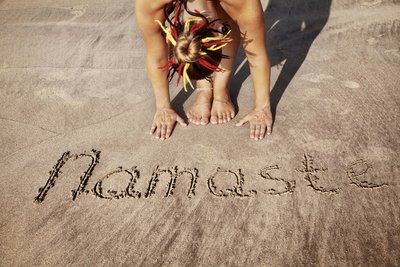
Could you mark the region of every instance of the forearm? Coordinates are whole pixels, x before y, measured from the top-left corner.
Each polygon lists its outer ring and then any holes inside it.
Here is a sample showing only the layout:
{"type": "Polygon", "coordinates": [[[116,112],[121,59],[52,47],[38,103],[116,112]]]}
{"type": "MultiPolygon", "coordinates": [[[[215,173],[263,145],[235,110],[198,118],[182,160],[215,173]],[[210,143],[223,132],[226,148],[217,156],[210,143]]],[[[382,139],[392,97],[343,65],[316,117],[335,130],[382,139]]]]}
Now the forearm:
{"type": "MultiPolygon", "coordinates": [[[[166,63],[167,57],[167,53],[159,53],[160,51],[156,54],[148,50],[146,58],[147,69],[152,86],[155,97],[156,103],[157,108],[171,107],[170,103],[169,86],[167,75],[168,73],[160,69],[160,66],[162,66],[166,63]]],[[[161,46],[159,50],[163,50],[161,46]]]]}
{"type": "Polygon", "coordinates": [[[254,88],[255,98],[255,108],[258,109],[270,108],[270,62],[268,57],[265,53],[265,55],[259,55],[258,58],[251,56],[248,57],[249,61],[250,69],[251,74],[254,88]]]}
{"type": "Polygon", "coordinates": [[[157,108],[170,107],[169,86],[167,77],[168,73],[160,69],[166,62],[168,57],[167,44],[161,34],[161,30],[159,26],[155,21],[156,20],[164,21],[165,19],[162,10],[163,6],[155,7],[150,7],[148,1],[144,0],[136,0],[136,12],[135,16],[138,28],[142,34],[146,49],[146,66],[149,77],[155,96],[157,108]]]}

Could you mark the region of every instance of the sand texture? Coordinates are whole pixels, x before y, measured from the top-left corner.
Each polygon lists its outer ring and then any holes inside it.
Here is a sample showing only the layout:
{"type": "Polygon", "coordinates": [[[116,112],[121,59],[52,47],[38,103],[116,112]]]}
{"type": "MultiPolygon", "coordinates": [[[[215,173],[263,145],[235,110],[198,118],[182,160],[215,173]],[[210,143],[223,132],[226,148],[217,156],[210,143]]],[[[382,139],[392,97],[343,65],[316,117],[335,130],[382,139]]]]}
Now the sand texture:
{"type": "MultiPolygon", "coordinates": [[[[145,49],[134,20],[134,2],[126,0],[0,0],[0,266],[400,266],[400,30],[400,2],[396,0],[277,0],[263,1],[272,69],[271,98],[276,118],[272,135],[260,142],[250,141],[248,127],[236,128],[235,123],[252,108],[253,92],[249,68],[241,50],[238,55],[238,68],[232,83],[231,94],[239,113],[232,122],[225,125],[177,127],[169,141],[158,141],[148,134],[155,108],[155,102],[145,68],[145,49]]],[[[172,103],[181,115],[196,95],[171,86],[172,103]]]]}

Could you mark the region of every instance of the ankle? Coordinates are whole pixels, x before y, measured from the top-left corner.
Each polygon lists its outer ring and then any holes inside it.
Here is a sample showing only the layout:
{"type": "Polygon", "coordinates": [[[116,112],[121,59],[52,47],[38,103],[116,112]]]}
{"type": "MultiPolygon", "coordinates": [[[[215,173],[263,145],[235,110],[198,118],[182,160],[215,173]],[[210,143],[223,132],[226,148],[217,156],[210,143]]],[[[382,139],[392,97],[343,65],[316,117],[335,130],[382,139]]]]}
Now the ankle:
{"type": "Polygon", "coordinates": [[[214,93],[213,97],[214,101],[226,102],[230,102],[231,101],[230,97],[228,93],[214,93]]]}
{"type": "Polygon", "coordinates": [[[213,97],[213,90],[199,90],[195,93],[197,93],[197,97],[204,97],[208,98],[213,97]]]}
{"type": "Polygon", "coordinates": [[[216,99],[226,100],[230,99],[229,93],[229,89],[227,87],[224,87],[220,88],[214,88],[213,95],[215,100],[216,99]]]}

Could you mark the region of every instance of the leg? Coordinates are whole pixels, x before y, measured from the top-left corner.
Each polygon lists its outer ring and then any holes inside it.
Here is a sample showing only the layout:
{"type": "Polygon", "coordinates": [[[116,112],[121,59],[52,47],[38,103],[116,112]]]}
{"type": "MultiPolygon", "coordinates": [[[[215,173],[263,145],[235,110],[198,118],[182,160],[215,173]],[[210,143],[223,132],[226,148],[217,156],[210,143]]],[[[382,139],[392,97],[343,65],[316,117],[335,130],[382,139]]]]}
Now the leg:
{"type": "MultiPolygon", "coordinates": [[[[210,88],[210,90],[202,90],[196,91],[196,97],[194,101],[190,106],[186,113],[187,116],[190,122],[197,125],[206,125],[209,123],[211,112],[211,107],[213,99],[213,85],[208,81],[204,79],[196,82],[197,88],[210,88]]],[[[208,0],[204,0],[200,1],[188,1],[188,8],[192,10],[196,10],[204,11],[206,16],[208,16],[211,18],[215,18],[218,16],[212,1],[208,0]]],[[[188,14],[184,13],[184,20],[188,18],[188,14]]]]}
{"type": "Polygon", "coordinates": [[[229,44],[223,48],[223,54],[230,57],[227,59],[223,59],[220,64],[220,67],[226,71],[216,73],[214,81],[214,92],[213,103],[211,111],[211,123],[215,124],[220,123],[225,123],[231,120],[235,115],[235,109],[231,101],[229,93],[229,86],[231,77],[234,72],[235,59],[240,41],[240,32],[238,27],[236,23],[232,19],[224,10],[220,5],[218,1],[214,5],[218,17],[229,24],[232,28],[231,37],[232,35],[233,41],[229,44]]]}
{"type": "Polygon", "coordinates": [[[255,140],[263,139],[265,133],[270,134],[272,130],[272,115],[270,101],[270,63],[266,47],[265,37],[266,33],[265,30],[263,10],[260,0],[220,0],[224,9],[231,17],[236,18],[241,34],[245,52],[249,63],[253,83],[255,98],[255,104],[253,109],[235,125],[241,126],[249,121],[250,127],[250,137],[255,140]]]}
{"type": "Polygon", "coordinates": [[[209,88],[209,90],[200,90],[196,92],[196,98],[189,108],[186,114],[189,120],[189,122],[193,123],[197,125],[208,125],[210,117],[211,105],[213,98],[213,85],[209,81],[205,80],[201,80],[196,82],[197,88],[205,88],[203,89],[209,88]]]}

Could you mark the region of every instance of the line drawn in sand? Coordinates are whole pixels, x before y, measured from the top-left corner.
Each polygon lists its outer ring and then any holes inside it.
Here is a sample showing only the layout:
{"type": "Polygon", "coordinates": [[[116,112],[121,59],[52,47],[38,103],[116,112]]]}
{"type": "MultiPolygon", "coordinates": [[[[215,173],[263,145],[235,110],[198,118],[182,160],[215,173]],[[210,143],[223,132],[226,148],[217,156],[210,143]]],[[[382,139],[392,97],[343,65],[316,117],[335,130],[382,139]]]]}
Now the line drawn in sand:
{"type": "MultiPolygon", "coordinates": [[[[136,166],[128,169],[126,169],[121,166],[109,172],[97,181],[91,190],[86,189],[90,178],[92,177],[94,170],[100,160],[100,151],[93,149],[89,152],[85,152],[78,154],[72,154],[70,151],[64,152],[50,171],[45,186],[39,188],[38,193],[33,202],[42,203],[53,186],[54,187],[62,172],[61,170],[70,158],[75,160],[89,157],[91,160],[87,168],[80,177],[78,187],[72,191],[72,200],[74,201],[82,194],[86,195],[90,193],[96,197],[109,200],[127,198],[139,199],[143,197],[147,199],[156,194],[156,189],[161,177],[167,176],[169,181],[166,187],[166,192],[163,198],[168,198],[173,196],[177,181],[187,174],[190,182],[186,197],[190,199],[194,197],[196,188],[199,178],[199,170],[196,168],[181,168],[177,166],[161,168],[157,165],[154,169],[148,184],[147,191],[143,194],[135,189],[135,187],[140,177],[140,173],[136,166]],[[129,181],[123,190],[110,189],[104,190],[104,182],[114,176],[118,177],[121,175],[128,175],[129,181]]],[[[208,178],[207,182],[209,193],[215,197],[224,198],[230,197],[239,198],[255,197],[259,192],[255,189],[244,189],[245,177],[241,169],[231,170],[218,167],[208,178]],[[228,180],[229,186],[220,186],[216,181],[221,178],[226,183],[228,180]],[[234,183],[227,177],[227,175],[234,178],[234,183]]],[[[325,172],[329,169],[322,167],[315,167],[314,156],[304,153],[302,163],[302,169],[296,169],[296,171],[304,174],[304,178],[312,189],[317,192],[338,194],[342,188],[326,188],[318,184],[321,179],[319,174],[325,172]]],[[[390,185],[386,183],[379,184],[367,181],[366,175],[373,166],[362,158],[348,165],[346,170],[347,176],[351,183],[362,189],[375,189],[390,185]]],[[[262,192],[267,195],[271,195],[280,196],[284,194],[290,194],[294,193],[296,186],[296,181],[279,178],[272,176],[270,172],[280,170],[279,165],[271,165],[260,170],[258,174],[263,180],[268,180],[278,182],[285,187],[279,190],[274,188],[263,189],[262,192]]]]}
{"type": "Polygon", "coordinates": [[[328,170],[327,168],[321,167],[323,168],[318,168],[314,166],[314,160],[313,156],[306,154],[304,154],[302,164],[303,169],[296,169],[296,172],[297,171],[305,174],[304,179],[309,182],[308,186],[312,187],[314,190],[323,193],[338,193],[340,189],[341,188],[326,188],[317,184],[317,183],[320,179],[320,178],[317,173],[322,173],[328,170]]]}
{"type": "Polygon", "coordinates": [[[367,180],[361,180],[360,181],[361,177],[365,176],[372,167],[369,163],[362,159],[361,159],[354,162],[348,166],[347,171],[347,175],[351,182],[351,184],[353,184],[361,188],[368,188],[370,189],[383,187],[388,186],[390,186],[386,183],[378,184],[366,181],[367,180]]]}
{"type": "Polygon", "coordinates": [[[74,154],[72,155],[70,151],[65,152],[53,167],[49,174],[50,176],[47,181],[44,187],[39,188],[38,193],[39,193],[35,200],[36,203],[40,203],[43,202],[49,190],[54,187],[57,179],[62,174],[61,169],[69,159],[73,158],[76,160],[80,158],[86,157],[90,157],[91,161],[88,167],[84,172],[80,178],[80,182],[76,190],[72,190],[72,200],[75,201],[78,196],[83,193],[88,193],[90,192],[85,190],[85,189],[90,177],[91,177],[94,169],[99,162],[100,158],[100,153],[102,152],[93,149],[91,152],[86,152],[79,154],[74,154]]]}
{"type": "Polygon", "coordinates": [[[115,170],[109,173],[104,176],[97,182],[92,190],[95,196],[104,199],[118,199],[128,197],[140,199],[142,194],[134,189],[134,188],[140,176],[140,174],[136,166],[129,169],[125,169],[121,166],[115,170]],[[119,192],[115,190],[107,190],[107,195],[104,195],[103,188],[103,181],[104,181],[117,174],[122,174],[128,174],[130,178],[129,182],[125,190],[119,192]]]}

